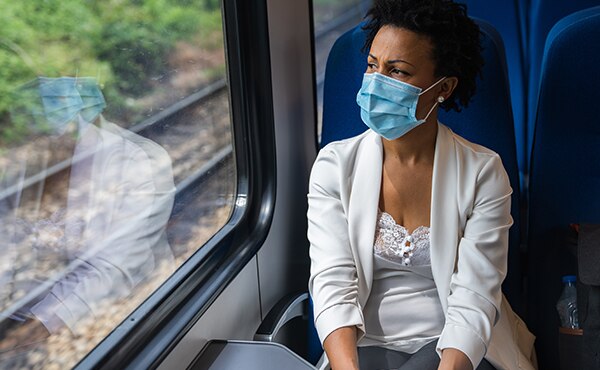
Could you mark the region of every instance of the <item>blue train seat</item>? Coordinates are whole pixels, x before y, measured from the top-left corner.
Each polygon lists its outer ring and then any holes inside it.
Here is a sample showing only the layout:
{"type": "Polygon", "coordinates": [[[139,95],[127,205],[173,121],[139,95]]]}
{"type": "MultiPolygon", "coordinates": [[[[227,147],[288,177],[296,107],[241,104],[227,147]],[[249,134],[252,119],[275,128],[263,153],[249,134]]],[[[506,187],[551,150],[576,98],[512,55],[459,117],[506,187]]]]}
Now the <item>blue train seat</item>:
{"type": "MultiPolygon", "coordinates": [[[[600,0],[570,0],[566,1],[546,0],[526,0],[530,2],[529,8],[528,59],[529,70],[527,71],[529,76],[527,103],[528,107],[527,130],[527,153],[531,154],[534,131],[536,107],[540,78],[540,70],[544,51],[544,47],[548,33],[555,23],[564,17],[574,12],[595,6],[600,5],[600,0]]],[[[595,47],[594,40],[590,40],[584,47],[591,48],[595,47]]]]}
{"type": "Polygon", "coordinates": [[[483,80],[479,81],[476,94],[468,107],[461,112],[440,112],[439,119],[450,127],[455,132],[469,140],[485,146],[497,152],[502,159],[505,168],[509,176],[513,192],[511,202],[511,213],[514,223],[509,232],[508,274],[503,284],[503,290],[517,314],[523,314],[524,300],[522,295],[521,230],[521,225],[519,173],[515,135],[511,107],[511,102],[504,46],[502,40],[496,30],[487,22],[477,20],[483,35],[482,41],[485,64],[483,70],[483,80]]]}
{"type": "Polygon", "coordinates": [[[519,0],[496,0],[492,1],[470,0],[458,0],[467,5],[469,15],[489,22],[498,32],[501,36],[505,46],[508,75],[510,86],[510,93],[513,111],[518,165],[520,172],[524,174],[528,171],[526,147],[526,131],[527,105],[525,104],[527,95],[526,60],[526,33],[527,1],[519,0]]]}
{"type": "Polygon", "coordinates": [[[338,38],[332,47],[327,60],[324,82],[322,127],[320,144],[321,148],[331,142],[355,136],[365,131],[367,128],[360,118],[360,109],[356,102],[356,95],[361,86],[363,75],[367,67],[367,54],[361,51],[366,39],[366,33],[362,30],[363,22],[338,38]]]}
{"type": "MultiPolygon", "coordinates": [[[[520,247],[519,176],[507,70],[503,43],[497,31],[488,22],[476,20],[482,31],[485,65],[483,71],[483,79],[478,81],[477,93],[470,105],[460,113],[440,111],[439,119],[457,133],[467,139],[485,146],[499,153],[509,176],[513,189],[511,214],[515,222],[510,231],[509,260],[509,273],[502,288],[516,311],[522,314],[520,247]]],[[[367,54],[360,51],[365,41],[365,33],[361,28],[361,24],[342,35],[333,46],[326,66],[323,103],[323,125],[321,139],[321,147],[334,140],[339,140],[359,134],[367,128],[360,118],[359,108],[355,101],[367,63],[367,54]]]]}
{"type": "Polygon", "coordinates": [[[566,243],[569,223],[600,223],[600,129],[597,105],[600,98],[600,74],[597,69],[600,64],[600,50],[590,43],[600,40],[600,6],[571,14],[558,22],[549,33],[544,51],[539,90],[531,166],[529,196],[530,201],[529,224],[527,324],[537,338],[537,352],[541,370],[558,369],[558,331],[559,321],[555,306],[562,288],[561,276],[576,273],[576,259],[567,252],[566,243]]]}

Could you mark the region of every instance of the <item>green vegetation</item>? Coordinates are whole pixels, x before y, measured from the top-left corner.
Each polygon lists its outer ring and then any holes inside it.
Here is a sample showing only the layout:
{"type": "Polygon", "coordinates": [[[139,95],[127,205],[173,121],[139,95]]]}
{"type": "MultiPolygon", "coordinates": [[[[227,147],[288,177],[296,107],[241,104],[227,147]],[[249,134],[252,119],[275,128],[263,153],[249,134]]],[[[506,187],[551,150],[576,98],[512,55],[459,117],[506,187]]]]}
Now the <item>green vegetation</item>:
{"type": "Polygon", "coordinates": [[[220,0],[43,0],[9,1],[0,1],[0,108],[0,140],[3,144],[15,142],[27,135],[27,125],[10,116],[11,109],[18,103],[18,88],[38,76],[54,77],[65,76],[88,76],[97,78],[113,111],[122,111],[122,115],[130,118],[135,116],[137,107],[126,102],[146,96],[158,87],[155,81],[172,68],[169,64],[169,58],[177,43],[183,41],[208,50],[222,47],[221,28],[220,0]]]}

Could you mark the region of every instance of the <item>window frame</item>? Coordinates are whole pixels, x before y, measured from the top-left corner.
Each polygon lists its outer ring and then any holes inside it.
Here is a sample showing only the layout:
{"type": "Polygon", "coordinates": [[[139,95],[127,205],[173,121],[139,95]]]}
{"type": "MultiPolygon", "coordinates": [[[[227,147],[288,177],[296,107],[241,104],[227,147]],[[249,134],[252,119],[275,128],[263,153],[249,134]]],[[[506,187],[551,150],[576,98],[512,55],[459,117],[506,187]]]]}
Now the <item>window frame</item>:
{"type": "Polygon", "coordinates": [[[76,365],[74,369],[156,368],[208,308],[217,297],[255,255],[266,238],[272,221],[275,200],[276,174],[275,141],[267,12],[266,0],[222,0],[221,5],[223,22],[233,136],[233,152],[237,174],[235,201],[230,219],[210,240],[203,245],[164,283],[76,365]]]}

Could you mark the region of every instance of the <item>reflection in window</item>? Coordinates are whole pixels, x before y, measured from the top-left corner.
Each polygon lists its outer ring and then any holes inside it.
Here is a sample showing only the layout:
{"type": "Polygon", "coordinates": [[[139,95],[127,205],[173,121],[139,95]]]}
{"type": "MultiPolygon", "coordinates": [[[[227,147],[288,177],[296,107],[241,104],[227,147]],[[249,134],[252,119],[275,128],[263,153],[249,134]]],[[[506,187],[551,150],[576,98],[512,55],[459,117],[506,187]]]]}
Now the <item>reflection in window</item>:
{"type": "Polygon", "coordinates": [[[156,0],[91,2],[78,0],[34,0],[25,2],[1,2],[0,21],[9,26],[0,29],[0,183],[0,341],[0,368],[68,368],[74,366],[228,221],[235,190],[235,168],[231,154],[231,135],[220,4],[212,0],[156,0]]]}

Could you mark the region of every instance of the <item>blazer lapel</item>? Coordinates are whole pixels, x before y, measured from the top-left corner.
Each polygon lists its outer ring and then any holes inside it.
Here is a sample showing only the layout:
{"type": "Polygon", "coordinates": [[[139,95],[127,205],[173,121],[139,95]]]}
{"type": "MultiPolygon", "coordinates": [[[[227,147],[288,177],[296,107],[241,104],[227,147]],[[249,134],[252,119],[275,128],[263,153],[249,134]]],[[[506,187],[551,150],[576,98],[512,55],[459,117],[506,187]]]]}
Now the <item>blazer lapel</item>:
{"type": "Polygon", "coordinates": [[[450,292],[450,280],[454,269],[459,239],[460,222],[458,214],[457,194],[458,190],[457,174],[458,166],[455,149],[450,130],[442,124],[438,124],[438,131],[435,150],[432,186],[431,215],[430,221],[431,229],[431,247],[430,252],[431,256],[432,272],[444,313],[447,309],[447,298],[450,292]]]}
{"type": "Polygon", "coordinates": [[[349,233],[352,249],[356,259],[360,294],[359,301],[363,307],[369,295],[372,284],[373,272],[373,248],[382,174],[382,149],[381,138],[376,134],[370,131],[358,149],[354,171],[359,176],[352,176],[351,190],[349,199],[348,214],[349,233]]]}

